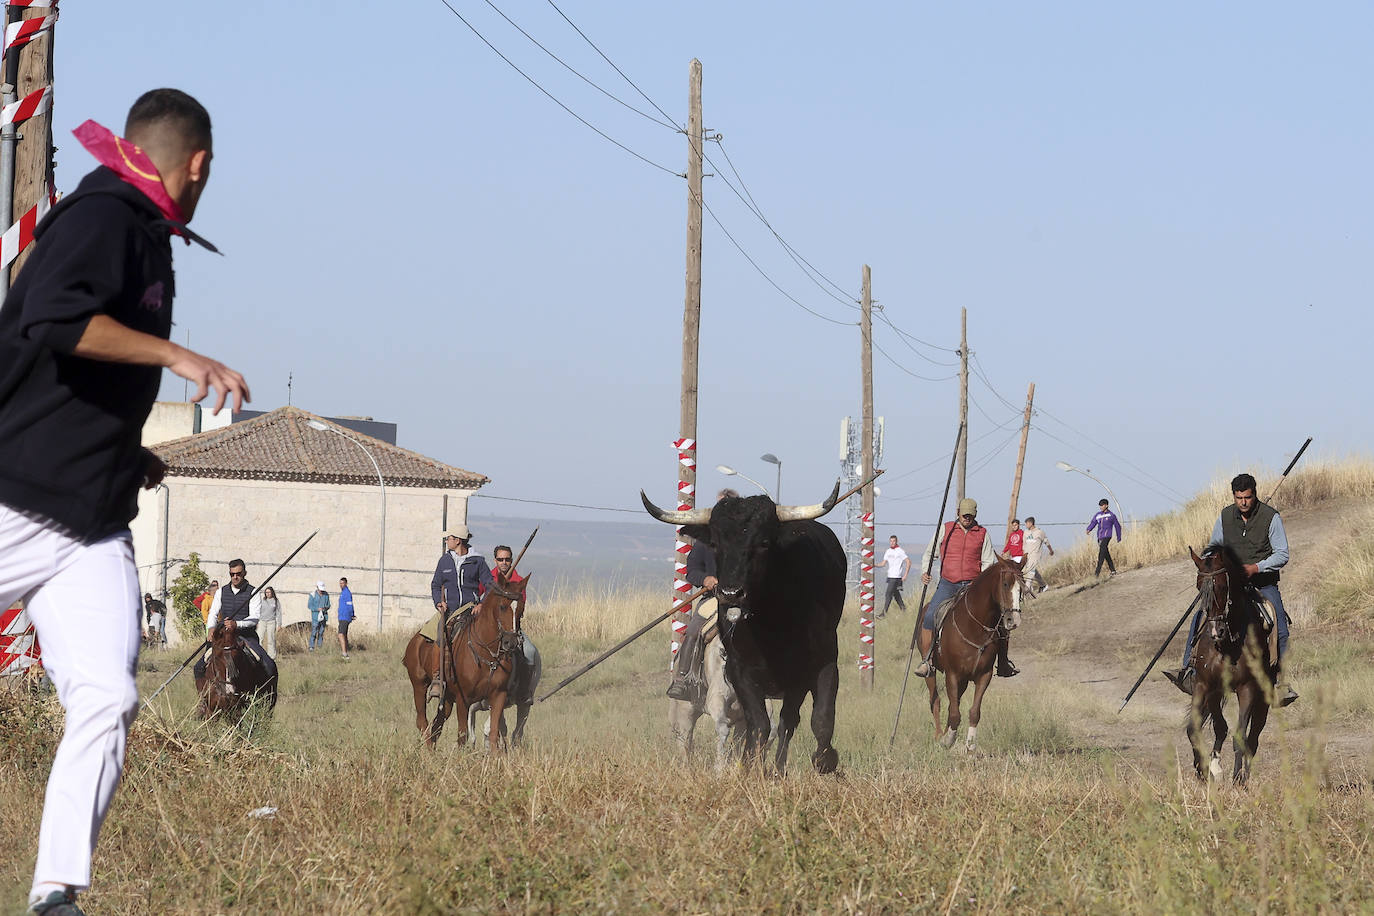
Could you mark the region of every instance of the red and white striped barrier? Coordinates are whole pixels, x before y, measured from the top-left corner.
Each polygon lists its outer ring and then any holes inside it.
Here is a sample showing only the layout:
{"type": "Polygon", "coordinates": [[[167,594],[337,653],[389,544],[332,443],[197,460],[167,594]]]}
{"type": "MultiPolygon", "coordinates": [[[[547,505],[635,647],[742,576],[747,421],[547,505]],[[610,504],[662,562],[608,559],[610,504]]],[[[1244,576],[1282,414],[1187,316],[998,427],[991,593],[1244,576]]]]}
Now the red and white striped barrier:
{"type": "Polygon", "coordinates": [[[47,112],[51,108],[52,96],[52,87],[48,86],[33,92],[22,99],[4,106],[0,111],[0,126],[20,123],[34,116],[47,112]]]}
{"type": "Polygon", "coordinates": [[[53,203],[51,189],[47,189],[41,200],[0,236],[0,269],[8,268],[17,257],[33,240],[34,230],[37,224],[47,212],[53,203]]]}
{"type": "Polygon", "coordinates": [[[22,674],[29,667],[41,661],[41,653],[34,629],[25,611],[17,606],[0,611],[0,676],[10,676],[22,674]]]}
{"type": "Polygon", "coordinates": [[[873,512],[862,515],[863,534],[861,541],[859,598],[860,650],[858,661],[859,671],[874,669],[873,650],[875,640],[874,619],[875,594],[874,589],[874,564],[875,550],[874,523],[873,512]]]}
{"type": "Polygon", "coordinates": [[[50,30],[59,16],[55,12],[47,16],[37,17],[12,23],[8,25],[5,31],[4,53],[28,43],[44,32],[50,30]]]}
{"type": "MultiPolygon", "coordinates": [[[[691,545],[684,541],[681,534],[681,526],[676,526],[677,537],[675,543],[674,582],[673,614],[671,621],[673,636],[671,643],[671,654],[675,660],[681,645],[681,639],[688,626],[686,617],[692,608],[686,598],[693,588],[686,579],[686,558],[691,550],[691,545]]],[[[678,495],[678,511],[686,511],[695,507],[695,484],[689,480],[681,479],[685,474],[694,473],[696,468],[696,439],[681,437],[671,443],[678,453],[679,470],[678,495]]]]}

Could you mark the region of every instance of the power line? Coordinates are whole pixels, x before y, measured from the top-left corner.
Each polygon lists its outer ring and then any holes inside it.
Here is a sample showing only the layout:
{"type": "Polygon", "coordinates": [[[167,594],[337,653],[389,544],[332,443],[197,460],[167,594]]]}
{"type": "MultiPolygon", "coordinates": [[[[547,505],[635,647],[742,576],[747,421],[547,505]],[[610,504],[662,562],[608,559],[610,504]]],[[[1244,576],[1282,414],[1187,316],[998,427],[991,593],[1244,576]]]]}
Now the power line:
{"type": "MultiPolygon", "coordinates": [[[[933,349],[953,354],[957,354],[959,349],[940,346],[915,336],[903,330],[890,320],[885,317],[885,319],[892,328],[905,339],[916,342],[933,349]]],[[[957,365],[957,363],[937,363],[938,365],[949,366],[957,365]]],[[[929,360],[929,357],[922,357],[929,360]]]]}
{"type": "Polygon", "coordinates": [[[568,64],[530,34],[490,0],[483,0],[487,5],[543,52],[581,80],[610,99],[646,119],[676,132],[682,130],[674,123],[662,120],[631,105],[613,94],[568,64]]]}
{"type": "Polygon", "coordinates": [[[454,8],[448,0],[439,0],[455,16],[494,53],[543,94],[578,121],[612,144],[647,164],[676,177],[685,177],[685,175],[651,160],[622,143],[616,140],[574,111],[536,81],[498,49],[460,13],[454,8]]]}
{"type": "Polygon", "coordinates": [[[917,356],[936,366],[945,367],[957,366],[958,362],[942,362],[925,355],[918,350],[909,342],[908,338],[915,339],[896,326],[887,315],[884,307],[875,303],[875,307],[881,320],[897,333],[900,341],[917,356]]]}
{"type": "Polygon", "coordinates": [[[1035,412],[1040,413],[1095,445],[1119,460],[1126,463],[1139,472],[1174,494],[1171,498],[1181,503],[1186,502],[1188,497],[1178,493],[1168,484],[1132,462],[1103,445],[1043,408],[1037,408],[1035,412]]]}
{"type": "MultiPolygon", "coordinates": [[[[1103,464],[1114,472],[1139,486],[1167,499],[1172,502],[1183,503],[1187,500],[1176,495],[1171,495],[1115,466],[1103,461],[1103,464]]],[[[1042,434],[1071,448],[1077,447],[1041,426],[1034,427],[1042,434]]]]}
{"type": "Polygon", "coordinates": [[[474,493],[471,498],[489,499],[522,503],[533,504],[611,512],[638,514],[645,514],[643,509],[630,509],[598,506],[534,499],[497,496],[488,494],[474,493]]]}
{"type": "Polygon", "coordinates": [[[921,380],[935,382],[945,381],[956,377],[952,375],[937,378],[929,377],[920,375],[904,367],[885,350],[870,337],[869,343],[875,349],[898,369],[911,377],[921,380]]]}
{"type": "Polygon", "coordinates": [[[737,249],[762,277],[778,292],[794,304],[810,314],[822,320],[835,324],[845,326],[853,326],[854,322],[843,321],[831,318],[806,306],[795,297],[785,290],[765,272],[728,230],[710,207],[699,197],[693,194],[694,199],[702,206],[716,224],[737,249]]]}
{"type": "Polygon", "coordinates": [[[651,98],[612,61],[552,0],[545,0],[597,53],[604,60],[637,92],[665,118],[669,121],[676,123],[672,117],[651,98]]]}

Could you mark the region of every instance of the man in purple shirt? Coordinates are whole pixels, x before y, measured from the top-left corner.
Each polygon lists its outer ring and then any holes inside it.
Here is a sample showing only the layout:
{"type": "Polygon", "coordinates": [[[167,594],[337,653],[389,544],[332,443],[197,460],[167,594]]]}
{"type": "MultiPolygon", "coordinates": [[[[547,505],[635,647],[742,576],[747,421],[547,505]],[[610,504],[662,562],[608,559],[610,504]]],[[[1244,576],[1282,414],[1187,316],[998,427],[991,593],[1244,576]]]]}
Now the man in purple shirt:
{"type": "Polygon", "coordinates": [[[1092,533],[1096,528],[1099,548],[1095,575],[1100,575],[1102,564],[1106,563],[1112,576],[1117,572],[1109,550],[1110,542],[1114,531],[1118,544],[1121,539],[1122,530],[1118,518],[1109,508],[1109,501],[1103,498],[1099,503],[1099,510],[1087,527],[1087,532],[1092,533]]]}

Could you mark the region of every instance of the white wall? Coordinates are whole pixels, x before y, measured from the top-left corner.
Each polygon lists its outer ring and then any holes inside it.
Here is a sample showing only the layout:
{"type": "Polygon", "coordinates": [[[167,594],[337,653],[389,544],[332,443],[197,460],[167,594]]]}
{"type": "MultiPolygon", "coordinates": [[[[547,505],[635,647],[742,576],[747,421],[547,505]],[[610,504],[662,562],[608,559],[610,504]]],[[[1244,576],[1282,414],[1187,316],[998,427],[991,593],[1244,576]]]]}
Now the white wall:
{"type": "MultiPolygon", "coordinates": [[[[283,605],[285,623],[308,619],[307,596],[317,580],[323,580],[336,605],[339,576],[348,577],[357,610],[356,632],[376,631],[378,562],[381,500],[377,486],[167,477],[167,556],[186,559],[191,551],[199,552],[206,575],[227,582],[227,561],[240,557],[248,564],[249,581],[258,584],[316,528],[321,529],[307,547],[272,582],[283,605]]],[[[429,583],[442,548],[444,496],[448,496],[448,525],[466,522],[469,491],[388,487],[386,506],[386,564],[383,628],[418,627],[432,612],[429,583]]],[[[141,492],[140,513],[131,526],[142,591],[158,594],[161,587],[163,500],[161,492],[141,492]]],[[[169,587],[179,572],[181,563],[173,563],[166,576],[169,587]]]]}

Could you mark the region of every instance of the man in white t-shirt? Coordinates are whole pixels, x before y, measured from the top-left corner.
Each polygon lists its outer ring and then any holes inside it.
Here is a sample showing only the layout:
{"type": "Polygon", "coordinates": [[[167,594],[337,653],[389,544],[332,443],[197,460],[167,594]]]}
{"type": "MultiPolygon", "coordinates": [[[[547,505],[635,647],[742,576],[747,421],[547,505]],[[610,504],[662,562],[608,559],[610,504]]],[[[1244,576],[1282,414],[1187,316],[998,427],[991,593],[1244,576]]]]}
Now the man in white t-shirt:
{"type": "Polygon", "coordinates": [[[886,566],[887,586],[883,609],[877,616],[881,618],[886,616],[891,603],[895,599],[903,613],[906,609],[901,592],[901,588],[910,570],[910,559],[906,552],[900,547],[897,536],[893,535],[890,539],[890,545],[883,555],[883,562],[886,566]]]}

